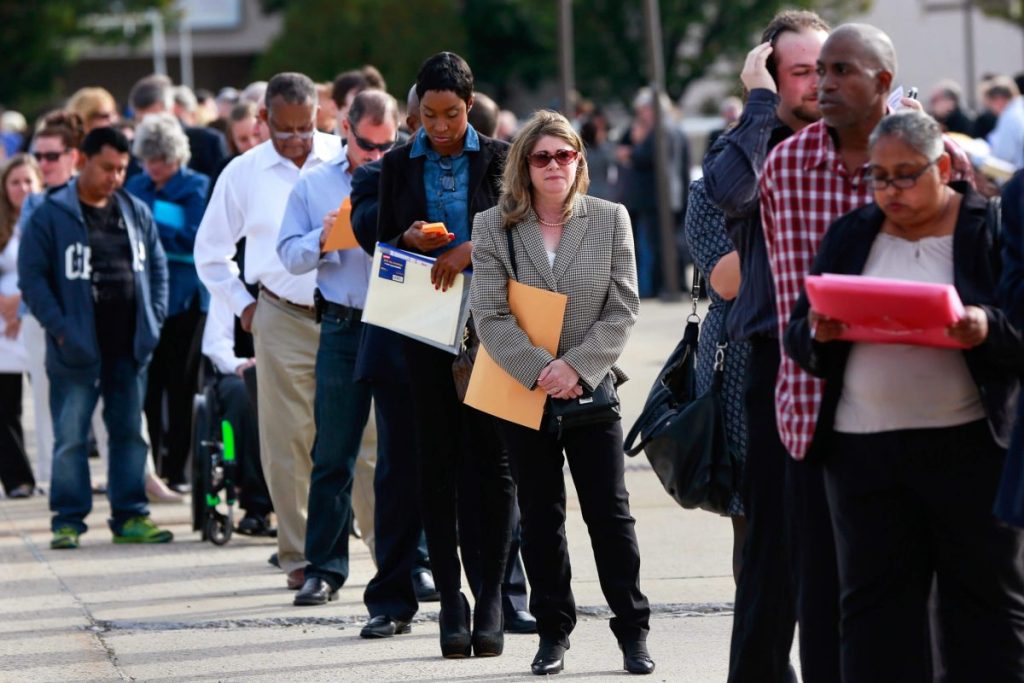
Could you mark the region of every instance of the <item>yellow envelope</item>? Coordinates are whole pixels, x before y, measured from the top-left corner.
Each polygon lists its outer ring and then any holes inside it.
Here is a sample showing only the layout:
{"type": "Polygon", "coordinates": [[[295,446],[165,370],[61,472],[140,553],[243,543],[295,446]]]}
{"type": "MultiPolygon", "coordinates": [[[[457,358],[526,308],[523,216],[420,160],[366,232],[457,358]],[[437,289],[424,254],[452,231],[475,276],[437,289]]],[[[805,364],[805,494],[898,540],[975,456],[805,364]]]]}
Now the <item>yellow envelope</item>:
{"type": "MultiPolygon", "coordinates": [[[[483,412],[536,430],[540,428],[547,394],[539,387],[529,390],[500,367],[481,344],[476,358],[467,391],[465,403],[483,412]]],[[[566,295],[526,285],[511,279],[508,285],[509,309],[534,346],[543,347],[554,356],[557,352],[567,303],[566,295]]]]}
{"type": "Polygon", "coordinates": [[[360,246],[354,234],[351,222],[351,213],[352,209],[350,197],[346,197],[339,208],[336,218],[323,248],[323,253],[354,248],[360,246]]]}

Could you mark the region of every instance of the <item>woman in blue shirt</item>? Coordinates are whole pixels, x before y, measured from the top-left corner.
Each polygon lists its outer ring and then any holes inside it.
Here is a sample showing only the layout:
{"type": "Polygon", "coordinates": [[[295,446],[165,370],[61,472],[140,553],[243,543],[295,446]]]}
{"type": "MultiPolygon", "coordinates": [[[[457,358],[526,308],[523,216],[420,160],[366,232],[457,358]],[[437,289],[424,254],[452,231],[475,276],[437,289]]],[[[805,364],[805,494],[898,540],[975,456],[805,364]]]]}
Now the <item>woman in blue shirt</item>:
{"type": "Polygon", "coordinates": [[[159,472],[175,490],[185,491],[188,487],[185,469],[191,432],[191,408],[198,368],[201,320],[208,307],[208,294],[199,281],[192,255],[195,238],[205,207],[209,183],[207,176],[188,169],[186,165],[190,157],[189,141],[179,122],[169,114],[154,114],[146,117],[136,131],[132,152],[142,163],[144,171],[127,180],[125,188],[148,205],[153,213],[168,260],[169,282],[168,316],[162,329],[160,340],[150,363],[145,408],[153,454],[159,458],[159,472]],[[167,397],[168,419],[164,425],[162,406],[165,393],[167,397]]]}

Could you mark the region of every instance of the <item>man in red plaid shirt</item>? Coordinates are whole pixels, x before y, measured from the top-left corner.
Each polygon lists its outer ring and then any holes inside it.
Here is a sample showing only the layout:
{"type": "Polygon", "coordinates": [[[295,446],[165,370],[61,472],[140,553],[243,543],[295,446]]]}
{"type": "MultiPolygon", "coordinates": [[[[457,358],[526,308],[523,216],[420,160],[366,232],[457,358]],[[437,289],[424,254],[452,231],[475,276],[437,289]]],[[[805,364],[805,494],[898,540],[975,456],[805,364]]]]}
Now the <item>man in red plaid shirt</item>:
{"type": "MultiPolygon", "coordinates": [[[[766,244],[775,286],[780,340],[827,228],[835,219],[874,200],[868,173],[868,137],[887,110],[887,99],[896,69],[895,49],[887,35],[873,26],[849,23],[836,29],[823,46],[818,62],[820,108],[824,117],[778,145],[768,157],[760,179],[760,201],[766,244]]],[[[777,383],[776,413],[780,437],[794,459],[802,460],[810,450],[822,395],[823,382],[803,371],[793,360],[783,354],[777,383]]],[[[973,180],[973,174],[968,158],[956,144],[946,138],[946,149],[953,162],[953,180],[973,180]]]]}

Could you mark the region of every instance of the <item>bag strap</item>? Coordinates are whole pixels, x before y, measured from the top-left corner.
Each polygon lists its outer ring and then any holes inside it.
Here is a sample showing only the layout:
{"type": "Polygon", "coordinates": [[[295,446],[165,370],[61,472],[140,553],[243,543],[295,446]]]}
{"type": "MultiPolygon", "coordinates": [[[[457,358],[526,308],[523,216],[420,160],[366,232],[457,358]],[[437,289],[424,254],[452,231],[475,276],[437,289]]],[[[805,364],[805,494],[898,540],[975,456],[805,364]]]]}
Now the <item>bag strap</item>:
{"type": "Polygon", "coordinates": [[[507,240],[508,251],[513,272],[514,279],[518,281],[517,263],[515,253],[511,228],[506,228],[505,232],[507,240]]]}

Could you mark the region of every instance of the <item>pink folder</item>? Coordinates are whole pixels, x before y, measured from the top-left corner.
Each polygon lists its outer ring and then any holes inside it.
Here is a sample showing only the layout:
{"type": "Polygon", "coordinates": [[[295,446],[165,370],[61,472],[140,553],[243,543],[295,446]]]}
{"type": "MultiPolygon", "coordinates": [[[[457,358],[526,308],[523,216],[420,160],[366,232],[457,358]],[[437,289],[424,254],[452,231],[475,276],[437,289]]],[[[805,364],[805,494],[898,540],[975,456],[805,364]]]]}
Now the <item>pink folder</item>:
{"type": "Polygon", "coordinates": [[[953,285],[851,275],[824,274],[820,276],[808,275],[805,285],[812,309],[821,314],[844,322],[849,326],[839,338],[850,341],[877,343],[892,343],[949,348],[966,348],[946,334],[945,328],[963,317],[966,312],[953,285]]]}

